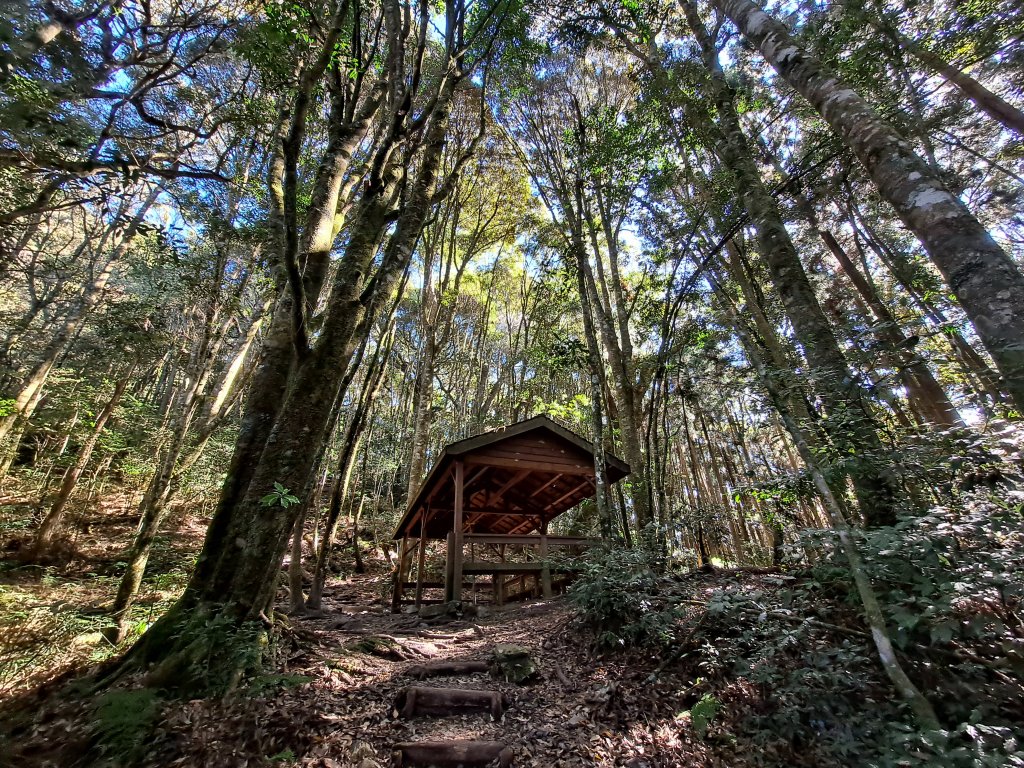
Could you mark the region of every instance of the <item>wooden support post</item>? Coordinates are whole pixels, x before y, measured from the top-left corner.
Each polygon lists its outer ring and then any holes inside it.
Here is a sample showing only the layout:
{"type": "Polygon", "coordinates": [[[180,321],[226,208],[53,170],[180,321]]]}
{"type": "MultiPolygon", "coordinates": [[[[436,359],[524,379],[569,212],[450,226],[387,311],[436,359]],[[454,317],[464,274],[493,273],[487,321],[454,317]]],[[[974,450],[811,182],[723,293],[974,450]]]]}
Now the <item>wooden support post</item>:
{"type": "MultiPolygon", "coordinates": [[[[494,588],[494,597],[496,605],[501,606],[504,604],[505,596],[505,576],[502,574],[493,574],[494,588]]],[[[501,543],[498,547],[499,558],[500,562],[504,563],[506,558],[506,545],[501,543]]]]}
{"type": "Polygon", "coordinates": [[[426,523],[430,511],[429,506],[421,510],[420,530],[418,547],[417,568],[417,575],[415,597],[415,604],[418,609],[421,605],[423,588],[425,560],[426,539],[425,535],[426,531],[426,523]]]}
{"type": "Polygon", "coordinates": [[[454,565],[455,531],[450,531],[447,535],[446,543],[445,574],[445,602],[451,602],[454,598],[455,589],[454,574],[454,565]]]}
{"type": "Polygon", "coordinates": [[[408,536],[404,534],[399,545],[398,561],[396,566],[395,577],[395,581],[392,600],[392,613],[399,613],[400,609],[405,578],[405,573],[407,558],[406,553],[408,541],[408,536]]]}
{"type": "Polygon", "coordinates": [[[463,558],[464,488],[465,482],[464,463],[461,459],[455,462],[454,520],[453,530],[455,535],[454,540],[452,571],[454,591],[451,600],[456,601],[461,601],[463,573],[463,558]]]}
{"type": "Polygon", "coordinates": [[[540,537],[539,549],[542,569],[541,570],[542,594],[545,599],[550,599],[553,595],[550,567],[548,561],[548,543],[546,533],[543,533],[540,537]]]}

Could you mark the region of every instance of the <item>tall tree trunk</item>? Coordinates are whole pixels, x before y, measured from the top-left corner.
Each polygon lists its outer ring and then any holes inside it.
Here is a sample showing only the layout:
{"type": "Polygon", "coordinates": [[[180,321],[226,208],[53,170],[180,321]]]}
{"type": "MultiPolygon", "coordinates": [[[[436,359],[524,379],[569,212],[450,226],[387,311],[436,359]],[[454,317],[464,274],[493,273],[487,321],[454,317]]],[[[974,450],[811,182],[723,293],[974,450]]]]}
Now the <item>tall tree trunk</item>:
{"type": "MultiPolygon", "coordinates": [[[[617,526],[613,518],[608,490],[604,441],[605,439],[603,381],[603,369],[598,339],[594,323],[591,304],[593,300],[589,285],[584,276],[584,264],[586,257],[581,228],[577,225],[573,230],[572,240],[581,306],[586,343],[589,374],[591,407],[590,411],[592,442],[594,448],[595,498],[602,537],[607,540],[613,540],[617,526]]],[[[625,536],[629,536],[629,526],[624,520],[625,536]]]]}
{"type": "MultiPolygon", "coordinates": [[[[296,252],[294,227],[299,152],[305,145],[302,132],[291,131],[284,146],[283,217],[276,170],[268,177],[275,231],[291,297],[293,365],[283,390],[273,393],[281,401],[268,436],[242,489],[229,478],[224,494],[235,494],[229,502],[222,502],[204,543],[203,557],[180,600],[147,632],[113,672],[117,676],[155,661],[150,680],[179,689],[228,689],[243,671],[257,668],[261,664],[260,647],[272,625],[272,602],[299,506],[268,508],[261,500],[276,483],[295,490],[307,487],[360,334],[365,332],[362,320],[379,312],[405,272],[431,210],[448,185],[438,180],[454,96],[469,73],[463,66],[465,6],[462,0],[447,0],[450,15],[439,65],[426,76],[421,69],[439,48],[429,34],[431,9],[425,4],[383,3],[378,31],[382,39],[366,69],[381,61],[386,73],[387,107],[368,150],[369,157],[348,218],[344,249],[324,290],[303,293],[301,261],[296,252]],[[307,304],[326,307],[315,335],[309,334],[307,304]],[[192,659],[210,660],[204,668],[217,671],[217,678],[199,678],[192,659]],[[240,659],[239,644],[252,652],[240,659]]],[[[316,61],[324,67],[341,65],[330,40],[316,61]]],[[[302,75],[307,103],[318,79],[302,75]]]]}
{"type": "Polygon", "coordinates": [[[868,525],[890,525],[895,523],[897,490],[894,480],[884,466],[884,451],[866,394],[852,373],[811,285],[775,201],[765,187],[740,126],[733,95],[718,61],[718,51],[699,18],[694,5],[687,0],[681,0],[688,20],[701,45],[718,114],[718,125],[722,138],[717,149],[724,164],[733,175],[735,186],[755,226],[759,249],[812,370],[813,385],[829,411],[825,426],[840,456],[854,454],[857,458],[850,470],[862,515],[868,525]]]}
{"type": "Polygon", "coordinates": [[[311,610],[320,610],[322,603],[322,597],[341,513],[348,496],[353,467],[388,365],[393,337],[389,334],[387,342],[383,341],[378,346],[370,363],[359,400],[343,434],[340,453],[335,473],[330,501],[318,552],[312,582],[305,606],[311,610]]]}
{"type": "MultiPolygon", "coordinates": [[[[260,501],[276,481],[291,489],[303,489],[313,469],[341,383],[356,345],[354,337],[364,314],[377,311],[381,297],[391,296],[406,268],[433,203],[441,154],[445,143],[451,102],[459,77],[451,70],[443,78],[425,125],[418,132],[419,155],[415,177],[407,183],[403,208],[376,274],[371,269],[389,225],[401,168],[387,162],[388,150],[381,157],[382,170],[374,169],[354,210],[345,252],[336,269],[326,301],[328,310],[313,347],[296,346],[296,366],[287,380],[287,391],[246,488],[209,530],[204,547],[205,565],[197,569],[180,601],[145,635],[119,667],[123,670],[148,659],[162,661],[156,676],[180,686],[196,685],[196,677],[182,678],[195,644],[216,656],[223,656],[247,628],[253,628],[253,642],[261,635],[276,588],[280,566],[298,512],[293,508],[267,508],[260,501]],[[215,637],[194,630],[214,615],[225,629],[215,637]]],[[[401,35],[401,20],[390,19],[387,26],[401,35]]],[[[396,113],[395,120],[404,120],[408,113],[396,113]]]]}
{"type": "Polygon", "coordinates": [[[977,107],[991,118],[1009,130],[1024,137],[1024,112],[1008,102],[961,69],[907,36],[886,21],[865,10],[863,17],[876,30],[893,38],[900,46],[923,64],[940,75],[952,84],[977,107]]]}
{"type": "Polygon", "coordinates": [[[862,236],[864,241],[877,256],[907,293],[921,312],[947,339],[955,356],[968,376],[976,377],[985,393],[991,397],[993,402],[1008,402],[1007,394],[1000,388],[999,376],[959,331],[956,323],[950,321],[943,310],[932,300],[923,295],[914,282],[913,265],[904,255],[886,243],[857,210],[856,206],[851,204],[849,221],[855,236],[855,243],[862,236]]]}
{"type": "MultiPolygon", "coordinates": [[[[354,572],[358,574],[366,573],[360,545],[360,529],[362,512],[366,501],[366,493],[359,493],[357,502],[349,498],[351,521],[352,549],[354,568],[354,572]]],[[[372,441],[373,429],[373,423],[368,426],[367,438],[362,450],[363,458],[360,470],[360,479],[363,484],[368,476],[369,448],[372,441]]],[[[374,506],[379,506],[380,492],[380,486],[383,482],[383,476],[379,476],[375,486],[374,501],[374,506]]]]}
{"type": "MultiPolygon", "coordinates": [[[[271,318],[263,344],[261,359],[243,410],[243,417],[211,525],[196,563],[195,578],[199,581],[213,579],[217,561],[207,544],[221,541],[228,533],[232,511],[248,488],[285,397],[293,365],[292,320],[296,313],[295,296],[285,288],[284,264],[277,262],[275,282],[280,297],[271,318]]],[[[353,153],[380,107],[384,81],[382,77],[359,111],[346,122],[336,107],[337,101],[332,106],[332,123],[327,150],[317,172],[303,234],[302,250],[305,255],[305,269],[302,282],[305,295],[312,302],[321,291],[335,237],[343,180],[350,166],[353,153]]]]}
{"type": "Polygon", "coordinates": [[[882,198],[891,203],[908,228],[915,233],[956,296],[996,364],[1017,409],[1024,411],[1024,313],[1020,312],[1020,296],[1024,296],[1024,276],[957,196],[953,195],[906,141],[853,90],[829,72],[794,39],[785,26],[763,12],[752,0],[713,0],[714,5],[733,21],[747,40],[757,47],[768,62],[793,88],[804,96],[854,152],[870,174],[882,198]]]}
{"type": "Polygon", "coordinates": [[[733,510],[728,487],[722,473],[717,452],[709,430],[703,408],[698,398],[694,396],[694,409],[707,449],[707,459],[712,471],[716,487],[714,490],[721,500],[723,516],[727,519],[733,542],[733,548],[737,565],[743,564],[745,558],[745,551],[749,545],[744,522],[738,510],[733,510]]]}
{"type": "Polygon", "coordinates": [[[683,427],[687,449],[686,451],[690,473],[695,482],[695,503],[690,511],[690,518],[687,522],[698,545],[698,552],[702,566],[711,566],[712,548],[718,549],[719,537],[715,530],[713,540],[704,519],[711,515],[710,503],[715,494],[707,474],[707,469],[693,438],[689,423],[689,417],[686,405],[687,392],[682,387],[678,390],[681,406],[683,427]]]}
{"type": "Polygon", "coordinates": [[[42,396],[46,382],[54,366],[73,343],[85,322],[98,305],[117,266],[123,257],[150,207],[155,201],[160,192],[156,189],[143,201],[121,235],[119,243],[112,249],[95,276],[71,308],[58,329],[44,349],[40,359],[28,375],[15,398],[11,412],[0,421],[0,478],[6,475],[16,455],[21,438],[42,396]]]}
{"type": "Polygon", "coordinates": [[[426,337],[416,365],[412,417],[413,432],[410,449],[408,486],[406,497],[410,502],[424,480],[426,472],[426,458],[433,418],[434,369],[435,349],[434,329],[424,329],[426,337]]]}
{"type": "Polygon", "coordinates": [[[304,510],[297,516],[292,534],[288,572],[289,594],[289,611],[292,615],[304,613],[305,609],[305,599],[303,593],[302,545],[305,525],[309,506],[304,504],[304,510]]]}
{"type": "MultiPolygon", "coordinates": [[[[944,428],[962,427],[963,423],[945,391],[936,380],[924,360],[911,350],[909,341],[900,329],[900,325],[880,297],[874,286],[857,268],[845,250],[832,233],[822,225],[812,202],[802,190],[798,189],[792,194],[798,209],[836,260],[874,316],[877,336],[890,347],[897,361],[900,375],[908,389],[908,393],[928,420],[944,428]]],[[[789,178],[775,154],[761,142],[762,149],[777,170],[785,179],[789,178]]]]}
{"type": "Polygon", "coordinates": [[[591,302],[610,363],[607,371],[609,383],[620,405],[616,415],[619,422],[623,451],[631,468],[631,498],[640,530],[654,522],[647,462],[643,451],[642,422],[642,395],[638,396],[628,315],[619,269],[619,250],[611,213],[605,204],[600,185],[596,183],[594,192],[598,208],[598,216],[608,255],[608,276],[605,272],[598,229],[587,201],[582,195],[578,196],[578,216],[583,217],[588,229],[597,272],[596,278],[588,260],[583,261],[584,276],[591,288],[593,298],[591,302]]]}
{"type": "Polygon", "coordinates": [[[215,402],[205,420],[199,427],[195,446],[182,458],[190,434],[207,398],[227,330],[232,321],[230,317],[222,320],[199,350],[205,359],[192,362],[199,365],[178,404],[170,438],[158,454],[157,467],[148,484],[139,507],[139,524],[128,554],[126,566],[111,611],[118,624],[117,641],[123,639],[128,627],[128,612],[140,589],[153,543],[170,507],[177,480],[200,458],[208,441],[226,413],[225,407],[233,390],[237,387],[239,376],[260,324],[260,318],[254,319],[246,336],[236,350],[232,362],[226,366],[217,390],[215,402]]]}
{"type": "Polygon", "coordinates": [[[911,350],[911,340],[902,333],[898,322],[878,295],[874,287],[861,273],[831,233],[822,231],[822,238],[846,275],[869,308],[877,324],[876,333],[892,350],[908,389],[908,394],[925,418],[944,428],[960,427],[964,426],[954,406],[922,358],[911,350]]]}
{"type": "MultiPolygon", "coordinates": [[[[745,302],[745,311],[752,318],[756,331],[765,345],[772,366],[780,370],[784,370],[794,367],[799,359],[796,352],[788,341],[781,338],[767,317],[764,305],[764,298],[760,291],[756,290],[744,267],[744,260],[735,242],[731,241],[725,245],[728,259],[724,259],[724,269],[735,284],[739,286],[745,302]]],[[[811,412],[805,393],[801,387],[794,387],[788,390],[791,411],[795,414],[799,422],[808,429],[817,424],[817,420],[811,412]]],[[[820,434],[820,430],[815,430],[812,446],[819,447],[824,436],[820,434]]]]}
{"type": "Polygon", "coordinates": [[[135,367],[133,364],[116,384],[113,392],[104,407],[97,416],[91,433],[81,448],[75,462],[66,474],[59,492],[52,506],[38,529],[33,548],[35,558],[45,557],[61,529],[67,505],[70,500],[79,480],[87,465],[107,423],[126,390],[135,367]]]}
{"type": "Polygon", "coordinates": [[[841,548],[847,558],[881,664],[900,696],[907,701],[922,728],[936,731],[940,725],[930,702],[908,677],[896,656],[878,599],[862,561],[840,505],[818,464],[814,453],[806,441],[804,432],[788,409],[787,397],[783,394],[788,387],[785,372],[767,365],[763,347],[756,339],[726,292],[717,281],[713,279],[712,284],[719,302],[735,331],[770,400],[774,404],[802,459],[827,510],[830,526],[837,533],[841,548]]]}

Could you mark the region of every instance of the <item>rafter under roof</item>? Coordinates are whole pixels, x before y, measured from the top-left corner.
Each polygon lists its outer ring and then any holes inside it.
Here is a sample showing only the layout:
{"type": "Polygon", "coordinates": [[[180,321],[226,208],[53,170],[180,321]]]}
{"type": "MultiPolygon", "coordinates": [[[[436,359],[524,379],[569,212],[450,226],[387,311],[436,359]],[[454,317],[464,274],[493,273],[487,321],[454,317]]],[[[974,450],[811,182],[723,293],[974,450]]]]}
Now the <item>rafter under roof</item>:
{"type": "MultiPolygon", "coordinates": [[[[454,522],[454,464],[461,460],[465,464],[464,533],[519,534],[533,532],[581,502],[595,495],[593,446],[590,442],[542,414],[521,422],[450,444],[446,447],[414,497],[393,537],[419,537],[424,516],[426,520],[423,530],[426,538],[442,539],[452,530],[454,522]]],[[[615,456],[606,453],[606,473],[610,484],[630,474],[630,467],[615,456]]]]}

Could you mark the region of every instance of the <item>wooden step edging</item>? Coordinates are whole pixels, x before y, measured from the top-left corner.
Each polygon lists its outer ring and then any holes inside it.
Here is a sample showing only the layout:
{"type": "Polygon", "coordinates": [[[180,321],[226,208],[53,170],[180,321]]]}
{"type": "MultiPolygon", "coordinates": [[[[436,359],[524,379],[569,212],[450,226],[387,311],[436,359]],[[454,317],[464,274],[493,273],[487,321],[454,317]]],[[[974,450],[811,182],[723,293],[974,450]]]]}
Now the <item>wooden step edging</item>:
{"type": "Polygon", "coordinates": [[[512,761],[512,752],[504,743],[493,741],[454,740],[450,741],[431,741],[398,743],[393,746],[393,768],[410,768],[417,765],[424,766],[430,765],[453,766],[486,765],[498,759],[500,768],[510,768],[512,761]]]}
{"type": "Polygon", "coordinates": [[[490,671],[492,665],[487,661],[434,661],[411,667],[405,671],[407,675],[422,680],[429,677],[434,677],[480,673],[490,671]]]}
{"type": "Polygon", "coordinates": [[[502,718],[505,703],[503,694],[499,691],[419,686],[410,686],[400,691],[393,705],[403,719],[409,719],[422,715],[445,716],[476,711],[488,711],[496,722],[502,718]]]}

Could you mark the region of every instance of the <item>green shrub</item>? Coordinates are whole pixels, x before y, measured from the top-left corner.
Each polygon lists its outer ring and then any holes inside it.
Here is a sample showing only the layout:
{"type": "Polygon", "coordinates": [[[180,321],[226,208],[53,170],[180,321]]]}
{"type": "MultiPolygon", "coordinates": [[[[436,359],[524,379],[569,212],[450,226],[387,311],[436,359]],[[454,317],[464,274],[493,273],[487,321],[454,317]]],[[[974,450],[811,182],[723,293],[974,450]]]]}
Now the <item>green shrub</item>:
{"type": "Polygon", "coordinates": [[[149,742],[161,708],[160,700],[156,691],[146,688],[131,690],[114,690],[106,692],[100,698],[95,712],[94,737],[95,750],[99,753],[99,765],[120,766],[133,765],[142,759],[149,742]]]}
{"type": "Polygon", "coordinates": [[[721,709],[721,703],[713,696],[709,694],[704,694],[698,702],[690,711],[691,722],[698,735],[702,738],[706,737],[708,726],[721,709]]]}
{"type": "Polygon", "coordinates": [[[608,648],[645,645],[664,646],[671,641],[678,616],[677,609],[666,600],[668,579],[660,574],[661,564],[659,556],[645,549],[603,548],[592,550],[585,558],[573,562],[579,576],[567,594],[580,611],[583,621],[595,631],[598,646],[608,648]]]}
{"type": "MultiPolygon", "coordinates": [[[[864,531],[858,546],[879,595],[894,644],[915,665],[921,665],[919,672],[944,721],[965,723],[980,714],[983,721],[996,726],[1011,725],[1000,712],[998,689],[1005,687],[993,677],[993,669],[1020,675],[1024,672],[1024,643],[1019,638],[1021,605],[1024,601],[1024,496],[1015,490],[962,493],[958,504],[931,508],[924,516],[902,520],[897,526],[864,531]],[[940,675],[933,671],[936,662],[943,670],[940,675]]],[[[812,572],[817,583],[831,593],[843,595],[849,604],[857,605],[850,581],[838,558],[819,563],[812,572]]]]}

